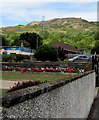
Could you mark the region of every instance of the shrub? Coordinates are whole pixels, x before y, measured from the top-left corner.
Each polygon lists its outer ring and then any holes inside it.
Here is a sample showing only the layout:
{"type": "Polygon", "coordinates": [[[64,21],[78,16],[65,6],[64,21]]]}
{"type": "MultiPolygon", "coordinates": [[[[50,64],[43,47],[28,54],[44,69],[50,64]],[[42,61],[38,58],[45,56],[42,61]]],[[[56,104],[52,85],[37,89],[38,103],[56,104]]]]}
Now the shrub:
{"type": "Polygon", "coordinates": [[[35,56],[37,60],[45,61],[49,60],[50,61],[57,61],[58,54],[56,50],[52,47],[47,45],[43,45],[39,47],[36,52],[34,56],[35,56]]]}
{"type": "Polygon", "coordinates": [[[46,81],[42,82],[44,81],[25,81],[21,82],[15,83],[15,85],[7,91],[10,92],[24,88],[25,88],[37,85],[43,83],[48,82],[46,81]]]}
{"type": "Polygon", "coordinates": [[[15,61],[15,57],[12,55],[2,55],[2,61],[5,62],[10,62],[15,61]]]}
{"type": "Polygon", "coordinates": [[[97,40],[94,47],[92,48],[91,53],[95,54],[93,53],[97,52],[95,53],[99,54],[99,40],[97,40]]]}
{"type": "Polygon", "coordinates": [[[88,63],[85,68],[84,71],[84,72],[92,70],[92,63],[88,63]]]}

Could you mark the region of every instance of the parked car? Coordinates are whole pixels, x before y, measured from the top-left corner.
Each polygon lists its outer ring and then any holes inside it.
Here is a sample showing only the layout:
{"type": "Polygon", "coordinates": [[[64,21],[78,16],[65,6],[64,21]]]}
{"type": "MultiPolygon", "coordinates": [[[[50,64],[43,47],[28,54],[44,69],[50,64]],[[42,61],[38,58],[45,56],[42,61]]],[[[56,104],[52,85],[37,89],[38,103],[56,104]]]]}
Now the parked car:
{"type": "Polygon", "coordinates": [[[78,55],[80,56],[76,56],[72,58],[71,58],[67,60],[71,62],[78,61],[89,61],[89,57],[84,55],[78,55]]]}

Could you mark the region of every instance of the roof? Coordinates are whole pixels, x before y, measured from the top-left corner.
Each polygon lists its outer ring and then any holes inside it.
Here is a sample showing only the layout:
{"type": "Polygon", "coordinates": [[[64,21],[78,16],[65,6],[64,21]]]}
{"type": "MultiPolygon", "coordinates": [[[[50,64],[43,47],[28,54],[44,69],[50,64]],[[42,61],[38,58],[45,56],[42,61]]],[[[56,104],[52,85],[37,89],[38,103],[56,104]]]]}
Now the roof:
{"type": "Polygon", "coordinates": [[[14,46],[10,47],[3,47],[5,46],[1,47],[4,48],[6,50],[20,50],[26,52],[31,52],[33,51],[29,48],[25,47],[12,47],[14,46]]]}
{"type": "Polygon", "coordinates": [[[68,44],[66,44],[62,42],[56,42],[52,44],[51,45],[51,46],[59,48],[60,47],[64,49],[65,50],[78,53],[81,53],[81,51],[75,48],[75,47],[68,44]]]}

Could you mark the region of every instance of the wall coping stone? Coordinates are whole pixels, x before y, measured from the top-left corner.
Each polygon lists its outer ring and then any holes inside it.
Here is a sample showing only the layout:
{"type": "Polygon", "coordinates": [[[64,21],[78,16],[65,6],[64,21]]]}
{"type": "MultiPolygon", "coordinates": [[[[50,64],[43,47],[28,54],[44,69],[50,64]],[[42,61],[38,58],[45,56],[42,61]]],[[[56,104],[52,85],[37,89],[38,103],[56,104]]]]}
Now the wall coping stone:
{"type": "Polygon", "coordinates": [[[19,103],[21,103],[27,100],[32,99],[42,94],[57,88],[69,83],[74,81],[80,78],[82,78],[82,77],[87,75],[91,73],[94,73],[94,71],[88,71],[84,73],[83,73],[68,79],[64,80],[56,81],[52,83],[48,83],[47,81],[47,83],[39,84],[39,85],[26,88],[22,89],[7,93],[5,95],[1,96],[0,97],[0,107],[3,107],[8,108],[19,103]]]}

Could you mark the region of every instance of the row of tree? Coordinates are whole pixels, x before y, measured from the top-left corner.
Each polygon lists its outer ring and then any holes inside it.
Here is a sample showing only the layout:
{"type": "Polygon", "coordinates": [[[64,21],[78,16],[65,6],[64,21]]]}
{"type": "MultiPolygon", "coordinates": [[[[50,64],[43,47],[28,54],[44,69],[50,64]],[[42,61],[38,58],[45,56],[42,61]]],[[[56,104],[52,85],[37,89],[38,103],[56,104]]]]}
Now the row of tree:
{"type": "Polygon", "coordinates": [[[64,33],[66,34],[62,33],[57,33],[57,32],[49,34],[46,30],[47,33],[44,33],[43,35],[35,33],[30,33],[26,32],[21,34],[17,34],[13,33],[14,34],[8,34],[4,36],[0,36],[2,37],[2,45],[5,46],[14,46],[12,45],[20,46],[22,42],[25,47],[30,47],[28,48],[35,49],[36,51],[35,56],[37,59],[38,60],[48,60],[53,61],[58,59],[58,58],[62,60],[66,58],[65,57],[63,53],[63,52],[58,50],[58,52],[52,47],[48,45],[44,45],[44,43],[49,44],[54,42],[60,40],[63,42],[68,43],[82,50],[84,50],[84,48],[91,49],[91,51],[92,53],[97,52],[95,53],[99,54],[99,31],[93,32],[94,31],[83,32],[81,35],[81,33],[76,31],[71,33],[64,33]]]}
{"type": "Polygon", "coordinates": [[[95,44],[93,48],[91,49],[91,53],[95,53],[95,51],[98,55],[99,53],[99,27],[95,33],[94,38],[95,36],[95,44]]]}
{"type": "Polygon", "coordinates": [[[21,46],[21,44],[22,42],[24,46],[27,47],[31,48],[32,49],[36,49],[41,45],[42,45],[43,42],[42,37],[41,38],[38,34],[34,33],[30,33],[26,32],[26,33],[19,34],[21,35],[16,37],[16,35],[15,35],[13,40],[11,41],[10,41],[3,36],[2,37],[2,45],[5,46],[9,46],[12,45],[10,46],[16,45],[17,46],[21,46]]]}

